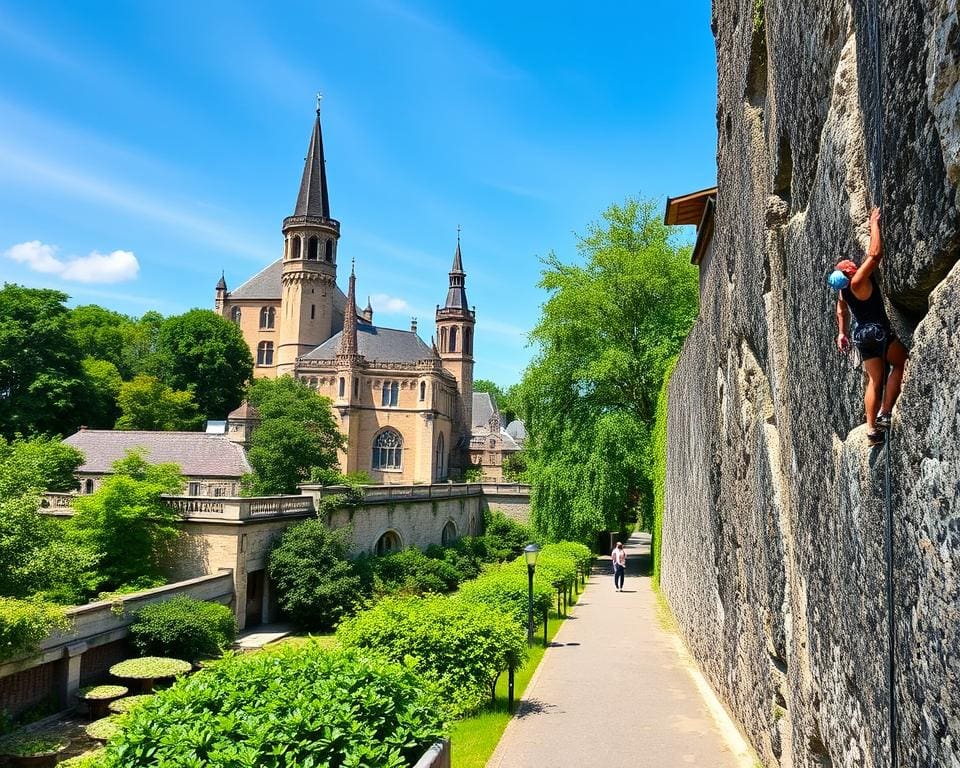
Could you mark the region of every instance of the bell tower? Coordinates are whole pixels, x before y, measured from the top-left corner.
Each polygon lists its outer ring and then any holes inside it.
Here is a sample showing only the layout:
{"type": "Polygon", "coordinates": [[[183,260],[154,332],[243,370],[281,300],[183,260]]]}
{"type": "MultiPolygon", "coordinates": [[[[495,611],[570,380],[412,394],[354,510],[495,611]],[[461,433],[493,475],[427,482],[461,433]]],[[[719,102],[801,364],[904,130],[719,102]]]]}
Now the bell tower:
{"type": "Polygon", "coordinates": [[[336,263],[340,224],[330,214],[318,96],[316,117],[305,162],[299,193],[293,214],[284,219],[282,227],[284,238],[283,262],[281,280],[281,302],[277,356],[277,375],[293,374],[296,360],[332,336],[333,301],[336,290],[336,263]]]}
{"type": "Polygon", "coordinates": [[[460,404],[460,422],[455,428],[462,435],[469,436],[472,425],[473,372],[474,362],[473,352],[475,319],[475,311],[468,308],[465,286],[466,274],[463,270],[459,231],[457,245],[452,267],[449,273],[449,287],[444,307],[437,306],[436,317],[437,344],[443,368],[456,378],[460,404]]]}

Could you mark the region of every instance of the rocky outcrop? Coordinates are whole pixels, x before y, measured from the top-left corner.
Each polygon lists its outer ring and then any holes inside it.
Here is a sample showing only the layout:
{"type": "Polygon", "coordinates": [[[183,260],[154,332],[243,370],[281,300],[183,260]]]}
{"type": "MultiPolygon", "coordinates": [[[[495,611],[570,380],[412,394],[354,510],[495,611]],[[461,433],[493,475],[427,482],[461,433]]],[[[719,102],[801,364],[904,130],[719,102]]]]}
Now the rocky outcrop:
{"type": "Polygon", "coordinates": [[[886,253],[881,279],[898,332],[911,344],[911,359],[895,418],[890,460],[893,509],[895,684],[900,765],[960,767],[960,265],[960,25],[956,0],[820,0],[715,0],[713,14],[718,56],[718,187],[714,251],[705,275],[700,317],[688,338],[670,384],[667,484],[661,584],[693,654],[768,766],[890,766],[884,537],[884,448],[868,448],[862,424],[862,372],[834,351],[834,300],[823,279],[837,259],[863,257],[868,209],[882,197],[886,253]]]}

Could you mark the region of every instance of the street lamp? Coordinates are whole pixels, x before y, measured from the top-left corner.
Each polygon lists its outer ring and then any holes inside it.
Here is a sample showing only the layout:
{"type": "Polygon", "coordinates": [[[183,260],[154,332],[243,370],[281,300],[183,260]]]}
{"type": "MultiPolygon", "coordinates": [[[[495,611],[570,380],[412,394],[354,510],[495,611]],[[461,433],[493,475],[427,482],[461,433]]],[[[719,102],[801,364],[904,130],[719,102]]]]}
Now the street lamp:
{"type": "Polygon", "coordinates": [[[534,633],[533,612],[533,584],[535,567],[537,558],[541,548],[535,543],[530,543],[524,549],[524,557],[527,565],[528,573],[528,644],[532,646],[534,633]]]}

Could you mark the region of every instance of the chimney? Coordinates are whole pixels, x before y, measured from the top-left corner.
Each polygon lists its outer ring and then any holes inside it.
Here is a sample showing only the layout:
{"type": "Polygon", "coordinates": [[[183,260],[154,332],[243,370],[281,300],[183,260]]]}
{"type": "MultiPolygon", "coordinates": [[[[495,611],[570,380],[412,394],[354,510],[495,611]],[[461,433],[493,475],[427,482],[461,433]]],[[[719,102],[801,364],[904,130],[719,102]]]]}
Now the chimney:
{"type": "Polygon", "coordinates": [[[411,318],[411,332],[415,333],[417,332],[418,322],[416,317],[411,318]]]}

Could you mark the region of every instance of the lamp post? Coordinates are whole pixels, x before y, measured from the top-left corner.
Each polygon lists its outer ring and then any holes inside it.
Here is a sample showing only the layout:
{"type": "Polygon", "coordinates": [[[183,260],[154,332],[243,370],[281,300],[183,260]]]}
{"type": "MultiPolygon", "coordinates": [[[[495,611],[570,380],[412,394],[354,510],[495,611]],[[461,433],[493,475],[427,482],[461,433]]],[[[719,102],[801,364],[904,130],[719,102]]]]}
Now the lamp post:
{"type": "Polygon", "coordinates": [[[540,547],[534,543],[530,543],[524,549],[524,555],[527,566],[528,574],[528,644],[532,645],[534,641],[533,604],[533,584],[536,562],[540,547]]]}

